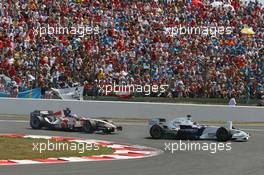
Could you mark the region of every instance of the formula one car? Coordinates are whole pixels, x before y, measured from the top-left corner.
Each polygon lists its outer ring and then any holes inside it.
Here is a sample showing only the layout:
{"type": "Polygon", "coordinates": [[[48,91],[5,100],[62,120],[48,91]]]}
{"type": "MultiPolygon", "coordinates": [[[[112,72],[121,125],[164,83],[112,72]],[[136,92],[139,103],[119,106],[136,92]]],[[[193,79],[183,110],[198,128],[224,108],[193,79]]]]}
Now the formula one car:
{"type": "Polygon", "coordinates": [[[170,137],[177,139],[186,140],[196,140],[200,139],[209,140],[215,140],[219,141],[224,142],[231,140],[238,141],[246,141],[249,139],[250,135],[247,133],[238,129],[236,129],[232,126],[232,122],[230,120],[228,123],[228,127],[212,126],[201,125],[196,122],[192,122],[190,114],[189,116],[188,114],[186,118],[177,118],[170,121],[165,121],[167,120],[163,118],[151,119],[149,120],[149,124],[150,134],[152,138],[157,139],[163,138],[170,137]]]}
{"type": "Polygon", "coordinates": [[[30,113],[30,124],[31,128],[36,129],[46,128],[51,129],[58,130],[79,131],[83,131],[87,133],[92,133],[96,131],[101,131],[104,133],[109,134],[116,131],[121,131],[123,127],[115,125],[113,122],[107,120],[91,119],[92,118],[79,117],[76,115],[72,115],[70,114],[71,112],[69,108],[66,108],[66,110],[56,112],[50,111],[40,110],[36,110],[30,113]]]}

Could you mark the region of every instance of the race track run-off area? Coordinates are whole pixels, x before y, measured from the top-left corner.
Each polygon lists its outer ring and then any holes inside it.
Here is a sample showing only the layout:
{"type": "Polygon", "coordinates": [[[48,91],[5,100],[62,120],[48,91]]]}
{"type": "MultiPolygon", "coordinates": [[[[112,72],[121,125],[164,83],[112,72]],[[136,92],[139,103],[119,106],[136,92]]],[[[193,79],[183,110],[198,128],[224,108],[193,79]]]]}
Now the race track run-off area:
{"type": "MultiPolygon", "coordinates": [[[[30,160],[17,162],[5,162],[1,161],[1,164],[6,164],[10,163],[11,165],[0,165],[0,175],[53,175],[57,174],[66,175],[88,175],[86,174],[99,175],[111,174],[120,175],[158,175],[162,174],[171,175],[184,175],[188,174],[207,175],[264,175],[264,158],[263,154],[264,136],[264,131],[263,127],[251,126],[240,128],[252,134],[248,142],[231,142],[231,146],[232,150],[228,151],[223,151],[213,154],[207,151],[175,151],[172,155],[172,151],[165,151],[165,143],[174,143],[180,141],[168,139],[154,140],[149,137],[149,131],[146,124],[121,123],[124,129],[122,132],[114,134],[87,134],[79,132],[71,132],[44,130],[34,130],[30,128],[28,121],[0,121],[0,134],[21,133],[23,137],[27,135],[50,138],[50,137],[65,138],[88,140],[95,142],[101,142],[101,144],[115,148],[122,147],[131,148],[124,153],[122,149],[115,152],[116,155],[103,155],[87,159],[79,158],[74,158],[48,159],[48,161],[54,161],[57,163],[44,163],[30,160]],[[137,149],[142,149],[147,152],[143,153],[137,149]],[[159,150],[164,152],[160,154],[159,150]],[[97,161],[100,160],[108,160],[106,161],[97,161]],[[129,142],[129,145],[124,144],[129,142]],[[57,162],[59,160],[62,162],[57,162]]],[[[216,141],[194,141],[200,143],[213,143],[216,141]]]]}
{"type": "Polygon", "coordinates": [[[162,153],[162,151],[157,149],[141,146],[138,145],[122,144],[107,141],[99,140],[90,140],[79,138],[58,137],[52,136],[31,135],[19,134],[0,134],[0,137],[24,138],[39,139],[43,139],[61,141],[76,142],[78,143],[93,144],[97,145],[101,147],[106,147],[111,149],[115,152],[111,154],[84,156],[82,156],[74,157],[44,158],[46,159],[40,158],[38,158],[26,160],[14,160],[10,159],[6,160],[1,160],[0,158],[0,166],[7,165],[29,164],[52,163],[63,163],[78,162],[95,161],[118,160],[141,158],[154,156],[162,153]]]}

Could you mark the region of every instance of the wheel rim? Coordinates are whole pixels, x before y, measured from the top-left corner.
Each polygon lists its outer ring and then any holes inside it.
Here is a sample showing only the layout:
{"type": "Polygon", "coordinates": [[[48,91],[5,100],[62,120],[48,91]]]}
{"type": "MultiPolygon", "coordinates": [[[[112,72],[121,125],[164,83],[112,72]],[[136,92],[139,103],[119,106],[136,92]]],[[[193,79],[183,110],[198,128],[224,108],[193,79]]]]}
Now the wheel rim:
{"type": "Polygon", "coordinates": [[[36,118],[34,118],[32,122],[33,126],[38,127],[39,125],[39,120],[36,118]]]}
{"type": "Polygon", "coordinates": [[[90,127],[87,125],[85,125],[85,129],[86,131],[90,131],[90,127]]]}
{"type": "Polygon", "coordinates": [[[218,139],[222,141],[226,141],[228,138],[228,132],[227,134],[226,130],[222,130],[218,132],[218,139]]]}
{"type": "Polygon", "coordinates": [[[87,132],[91,132],[91,128],[90,123],[89,125],[88,123],[84,125],[84,130],[87,132]]]}
{"type": "Polygon", "coordinates": [[[160,129],[158,128],[153,128],[152,131],[152,135],[155,137],[160,137],[161,133],[160,134],[160,129]]]}

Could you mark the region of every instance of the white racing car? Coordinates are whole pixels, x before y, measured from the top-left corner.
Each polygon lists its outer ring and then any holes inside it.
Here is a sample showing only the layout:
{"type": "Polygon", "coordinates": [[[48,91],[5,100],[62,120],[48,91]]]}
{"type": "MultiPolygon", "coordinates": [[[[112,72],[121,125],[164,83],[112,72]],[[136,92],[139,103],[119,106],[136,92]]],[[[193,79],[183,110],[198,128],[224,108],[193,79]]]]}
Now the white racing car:
{"type": "Polygon", "coordinates": [[[249,139],[250,135],[242,130],[236,129],[232,126],[232,122],[231,121],[227,122],[228,126],[227,127],[215,126],[211,126],[201,125],[196,122],[192,122],[190,114],[189,116],[188,114],[186,118],[177,118],[170,121],[165,121],[167,120],[163,118],[151,119],[149,120],[149,124],[150,134],[152,138],[157,139],[163,138],[170,137],[177,139],[188,140],[198,140],[196,139],[213,140],[221,141],[223,142],[231,140],[238,141],[246,141],[249,139]]]}

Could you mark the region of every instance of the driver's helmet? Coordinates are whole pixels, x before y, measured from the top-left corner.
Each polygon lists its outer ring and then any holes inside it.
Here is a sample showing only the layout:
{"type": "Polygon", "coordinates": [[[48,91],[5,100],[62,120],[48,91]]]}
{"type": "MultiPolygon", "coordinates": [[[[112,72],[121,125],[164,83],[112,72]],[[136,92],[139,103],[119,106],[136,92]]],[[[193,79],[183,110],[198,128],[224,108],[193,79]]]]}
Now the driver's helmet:
{"type": "Polygon", "coordinates": [[[191,115],[187,115],[187,120],[191,120],[192,116],[191,115]]]}
{"type": "Polygon", "coordinates": [[[72,117],[77,118],[78,118],[77,114],[73,114],[72,117]]]}
{"type": "Polygon", "coordinates": [[[63,110],[65,116],[70,116],[71,112],[70,107],[69,109],[68,107],[63,110]]]}

